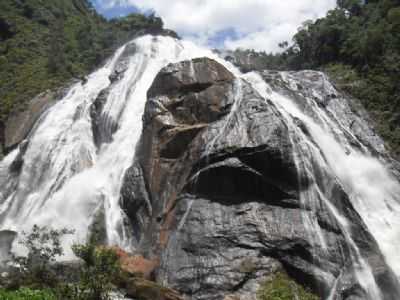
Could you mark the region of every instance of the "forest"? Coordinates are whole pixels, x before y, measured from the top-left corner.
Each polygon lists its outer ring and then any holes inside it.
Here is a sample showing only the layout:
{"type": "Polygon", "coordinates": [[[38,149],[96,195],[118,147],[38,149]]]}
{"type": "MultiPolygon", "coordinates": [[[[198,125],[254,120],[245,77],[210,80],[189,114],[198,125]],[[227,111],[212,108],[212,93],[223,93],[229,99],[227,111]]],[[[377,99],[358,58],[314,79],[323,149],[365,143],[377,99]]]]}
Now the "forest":
{"type": "Polygon", "coordinates": [[[160,30],[163,26],[162,20],[152,15],[133,14],[124,18],[109,20],[98,14],[88,0],[54,0],[50,1],[42,0],[1,0],[0,6],[0,122],[5,122],[10,113],[23,108],[28,101],[40,92],[65,85],[73,78],[79,79],[103,62],[115,49],[142,30],[160,30]]]}

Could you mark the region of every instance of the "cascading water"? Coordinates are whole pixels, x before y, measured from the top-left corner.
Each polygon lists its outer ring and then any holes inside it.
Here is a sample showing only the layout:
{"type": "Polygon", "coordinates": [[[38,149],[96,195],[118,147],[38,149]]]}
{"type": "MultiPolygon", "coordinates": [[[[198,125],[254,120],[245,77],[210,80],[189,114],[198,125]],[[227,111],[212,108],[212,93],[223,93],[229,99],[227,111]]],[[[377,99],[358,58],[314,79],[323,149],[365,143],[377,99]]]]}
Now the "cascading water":
{"type": "MultiPolygon", "coordinates": [[[[42,115],[24,144],[0,162],[0,230],[28,230],[35,224],[76,229],[75,241],[85,239],[97,213],[104,212],[108,243],[129,249],[133,247],[129,231],[124,227],[126,217],[119,204],[120,192],[125,171],[131,166],[136,146],[142,131],[142,118],[149,88],[160,69],[170,63],[206,56],[215,59],[226,67],[237,77],[232,111],[226,118],[226,128],[240,105],[243,80],[249,83],[263,97],[270,102],[281,115],[290,132],[296,164],[298,170],[302,205],[315,214],[323,207],[333,215],[345,237],[356,278],[372,300],[381,299],[380,293],[369,265],[361,255],[345,216],[340,213],[331,202],[330,188],[336,185],[341,186],[378,243],[390,267],[400,277],[400,208],[399,203],[400,185],[390,174],[383,162],[373,157],[369,152],[333,111],[321,108],[316,101],[320,95],[306,98],[308,110],[301,109],[299,105],[275,90],[257,73],[242,74],[233,66],[208,50],[168,37],[144,36],[117,50],[114,56],[101,68],[89,76],[87,82],[74,84],[64,98],[42,115]],[[99,95],[107,90],[100,118],[105,121],[100,128],[112,137],[99,145],[95,141],[91,112],[92,107],[99,95]],[[126,55],[127,48],[134,45],[135,51],[128,57],[126,69],[116,82],[111,82],[110,78],[126,55]],[[22,157],[24,162],[18,172],[11,172],[13,162],[22,157]],[[349,142],[348,136],[357,142],[358,148],[349,142]],[[307,188],[301,186],[305,179],[307,188]]],[[[303,221],[309,230],[311,240],[325,246],[325,238],[316,219],[305,213],[303,221]]],[[[298,83],[289,73],[281,72],[280,76],[287,86],[297,89],[298,83]]],[[[333,291],[337,282],[332,276],[322,275],[333,291]]],[[[326,90],[335,95],[335,89],[325,80],[326,90]]],[[[211,149],[218,136],[206,146],[211,149]]],[[[184,218],[179,227],[184,226],[184,218]]]]}
{"type": "MultiPolygon", "coordinates": [[[[336,117],[332,118],[322,109],[317,104],[315,99],[307,98],[307,106],[312,108],[308,112],[302,111],[299,106],[288,98],[276,92],[256,73],[249,73],[244,76],[266,99],[270,99],[281,113],[292,130],[294,153],[299,171],[306,178],[311,179],[311,186],[306,189],[302,189],[301,199],[304,206],[309,207],[317,214],[321,200],[335,217],[340,225],[349,246],[355,274],[360,284],[368,293],[371,299],[382,299],[369,265],[362,257],[351,235],[349,225],[347,221],[330,202],[326,187],[332,186],[329,177],[340,183],[356,209],[377,241],[389,265],[398,277],[400,273],[399,265],[400,253],[400,247],[399,243],[400,231],[399,223],[400,217],[399,194],[399,185],[380,161],[372,156],[360,142],[357,148],[350,145],[346,135],[356,139],[336,117]],[[307,134],[303,133],[305,126],[307,134]],[[299,119],[303,126],[298,124],[299,119]]],[[[319,231],[320,226],[306,215],[304,222],[310,225],[310,233],[317,233],[315,237],[324,245],[324,237],[319,231]]],[[[297,90],[298,82],[287,73],[281,72],[281,77],[288,85],[297,90]]],[[[324,80],[325,88],[336,94],[336,92],[329,82],[324,80]]],[[[334,299],[333,293],[329,299],[334,299]]]]}
{"type": "Polygon", "coordinates": [[[129,59],[127,68],[121,80],[111,87],[102,113],[109,123],[117,124],[117,128],[110,143],[103,144],[98,150],[95,146],[90,115],[91,106],[102,91],[110,86],[110,76],[118,64],[126,46],[119,49],[106,65],[89,76],[86,84],[76,83],[64,98],[43,115],[28,138],[28,144],[23,154],[24,163],[17,177],[9,172],[9,168],[20,150],[16,150],[2,161],[0,167],[0,184],[2,192],[0,196],[1,229],[20,231],[30,229],[35,224],[76,229],[74,241],[86,238],[90,226],[97,211],[104,210],[108,243],[126,248],[131,246],[130,238],[124,229],[124,214],[119,205],[119,193],[125,171],[131,164],[134,154],[136,144],[141,134],[142,120],[147,91],[160,69],[170,63],[205,56],[212,55],[211,51],[199,48],[190,43],[179,41],[169,37],[159,37],[145,36],[134,41],[135,52],[129,59]]]}

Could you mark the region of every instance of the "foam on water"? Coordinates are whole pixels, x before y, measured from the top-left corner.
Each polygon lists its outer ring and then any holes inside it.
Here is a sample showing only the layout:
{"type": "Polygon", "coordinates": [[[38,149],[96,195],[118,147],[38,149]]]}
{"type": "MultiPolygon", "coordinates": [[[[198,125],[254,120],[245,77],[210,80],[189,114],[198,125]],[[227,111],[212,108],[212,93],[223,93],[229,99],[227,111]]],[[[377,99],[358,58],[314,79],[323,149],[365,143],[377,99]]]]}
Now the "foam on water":
{"type": "Polygon", "coordinates": [[[5,192],[0,195],[1,229],[9,229],[17,231],[28,230],[35,224],[61,228],[64,227],[76,229],[75,241],[85,239],[96,212],[103,207],[105,212],[108,243],[125,248],[131,247],[131,240],[123,225],[125,216],[119,205],[119,194],[125,170],[131,165],[136,145],[142,131],[142,117],[146,100],[146,93],[160,69],[171,63],[206,56],[220,59],[209,50],[200,48],[189,42],[181,41],[168,37],[158,37],[146,36],[135,40],[136,52],[129,59],[128,68],[121,80],[111,87],[102,113],[119,126],[110,143],[102,145],[98,150],[94,144],[90,112],[90,107],[101,91],[110,85],[109,77],[122,54],[126,46],[120,48],[106,65],[89,76],[86,84],[78,83],[71,87],[67,95],[44,115],[29,138],[29,143],[24,156],[24,163],[19,178],[9,178],[8,167],[17,155],[18,150],[5,158],[0,166],[0,181],[3,176],[9,179],[2,183],[5,192]],[[15,188],[5,188],[6,182],[15,182],[15,188]]]}

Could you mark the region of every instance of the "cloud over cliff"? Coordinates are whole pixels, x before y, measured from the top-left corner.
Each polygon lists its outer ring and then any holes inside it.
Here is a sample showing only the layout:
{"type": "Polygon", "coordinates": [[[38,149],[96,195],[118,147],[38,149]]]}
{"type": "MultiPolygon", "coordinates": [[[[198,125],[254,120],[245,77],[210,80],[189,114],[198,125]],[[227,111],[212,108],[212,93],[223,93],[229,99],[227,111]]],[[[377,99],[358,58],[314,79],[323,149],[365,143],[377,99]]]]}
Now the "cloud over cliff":
{"type": "Polygon", "coordinates": [[[278,42],[289,40],[305,20],[318,18],[325,15],[328,10],[334,8],[336,1],[330,0],[202,0],[97,0],[97,2],[109,8],[117,6],[128,6],[132,5],[143,11],[153,10],[163,18],[167,28],[173,29],[183,36],[211,46],[224,46],[231,49],[239,47],[270,51],[279,51],[278,42]]]}

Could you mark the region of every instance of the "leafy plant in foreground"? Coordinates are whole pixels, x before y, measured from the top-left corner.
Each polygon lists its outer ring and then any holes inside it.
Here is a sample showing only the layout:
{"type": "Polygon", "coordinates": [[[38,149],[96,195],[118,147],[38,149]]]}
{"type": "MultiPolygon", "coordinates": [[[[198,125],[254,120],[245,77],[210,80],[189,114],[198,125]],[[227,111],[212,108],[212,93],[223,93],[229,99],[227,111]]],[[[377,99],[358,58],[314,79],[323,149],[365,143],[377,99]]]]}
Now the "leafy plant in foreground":
{"type": "Polygon", "coordinates": [[[58,230],[49,228],[45,226],[41,227],[37,225],[34,225],[30,233],[23,232],[19,244],[28,250],[26,255],[21,255],[11,254],[11,262],[15,269],[13,276],[14,278],[14,285],[19,286],[19,285],[39,287],[48,286],[54,286],[56,282],[51,265],[56,262],[56,259],[64,254],[61,243],[61,239],[64,235],[73,234],[73,230],[64,229],[58,230]]]}
{"type": "Polygon", "coordinates": [[[87,244],[75,245],[72,248],[75,255],[83,261],[83,265],[80,267],[79,274],[79,282],[59,287],[60,299],[87,300],[108,300],[111,291],[115,288],[113,284],[120,276],[121,272],[118,257],[115,251],[112,248],[98,247],[94,241],[90,240],[87,244]]]}

